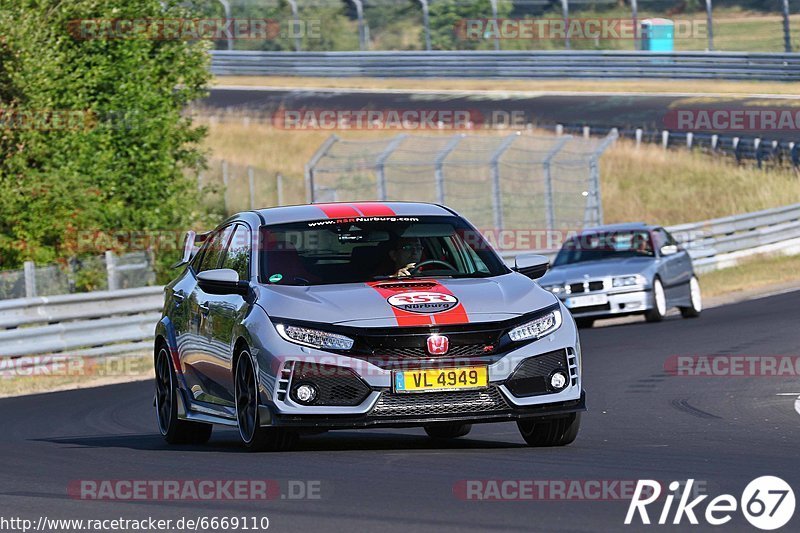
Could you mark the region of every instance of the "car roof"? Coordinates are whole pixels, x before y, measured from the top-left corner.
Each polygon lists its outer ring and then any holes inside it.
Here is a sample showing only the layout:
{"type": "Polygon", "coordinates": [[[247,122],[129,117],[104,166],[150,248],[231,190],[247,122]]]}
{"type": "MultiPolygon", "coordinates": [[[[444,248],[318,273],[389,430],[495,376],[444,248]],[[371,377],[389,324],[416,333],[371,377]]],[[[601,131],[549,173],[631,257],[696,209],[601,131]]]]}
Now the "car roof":
{"type": "Polygon", "coordinates": [[[612,231],[626,231],[645,230],[650,231],[660,227],[660,226],[648,224],[644,222],[629,222],[627,223],[611,224],[585,228],[581,231],[581,234],[585,234],[600,233],[612,231]]]}
{"type": "Polygon", "coordinates": [[[358,217],[427,216],[454,216],[455,212],[441,205],[417,202],[336,202],[332,203],[321,203],[276,207],[255,210],[267,225],[297,222],[358,217]]]}

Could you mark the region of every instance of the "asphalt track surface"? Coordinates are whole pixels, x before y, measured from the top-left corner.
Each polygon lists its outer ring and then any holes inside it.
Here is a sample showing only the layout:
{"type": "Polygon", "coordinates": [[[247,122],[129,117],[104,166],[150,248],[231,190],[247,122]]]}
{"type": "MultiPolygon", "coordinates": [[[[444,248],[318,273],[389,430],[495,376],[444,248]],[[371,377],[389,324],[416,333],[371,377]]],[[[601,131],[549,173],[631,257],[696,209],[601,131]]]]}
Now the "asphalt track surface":
{"type": "MultiPolygon", "coordinates": [[[[209,97],[197,103],[206,108],[269,115],[280,109],[291,110],[418,110],[477,111],[484,121],[494,124],[508,124],[513,116],[517,121],[516,126],[532,123],[544,127],[560,123],[575,126],[587,125],[602,128],[634,129],[640,127],[649,131],[674,130],[677,110],[717,110],[779,108],[786,107],[789,100],[797,100],[791,96],[763,95],[743,96],[676,94],[591,93],[532,93],[461,91],[439,92],[435,91],[425,92],[422,86],[419,91],[382,91],[335,89],[293,89],[244,87],[211,89],[209,97]]],[[[747,132],[739,130],[735,134],[768,134],[771,139],[795,139],[796,131],[747,132]]],[[[531,82],[531,91],[536,91],[536,84],[531,82]]],[[[715,131],[721,134],[733,134],[725,131],[715,131]]]]}
{"type": "MultiPolygon", "coordinates": [[[[0,400],[3,421],[0,436],[0,516],[67,518],[170,518],[206,516],[269,516],[271,531],[550,531],[687,530],[690,526],[623,526],[628,501],[466,501],[455,496],[452,488],[460,480],[512,479],[559,480],[702,480],[710,496],[729,492],[738,498],[749,481],[763,475],[778,475],[800,490],[797,447],[800,436],[800,416],[794,407],[800,388],[797,377],[675,377],[664,372],[665,360],[675,354],[709,355],[724,354],[796,355],[800,341],[798,291],[706,310],[696,321],[672,317],[659,324],[634,323],[582,331],[584,376],[589,406],[577,441],[569,447],[544,449],[526,448],[513,422],[476,426],[470,435],[447,444],[435,444],[417,429],[341,431],[303,438],[297,452],[252,454],[239,447],[235,431],[217,428],[208,446],[168,446],[157,433],[150,381],[0,400]],[[85,501],[67,496],[68,483],[82,479],[233,479],[320,480],[319,500],[226,501],[85,501]]],[[[754,530],[738,511],[731,522],[714,531],[754,530]]],[[[798,530],[799,512],[783,530],[798,530]]],[[[693,526],[694,531],[711,530],[711,526],[693,526]]]]}

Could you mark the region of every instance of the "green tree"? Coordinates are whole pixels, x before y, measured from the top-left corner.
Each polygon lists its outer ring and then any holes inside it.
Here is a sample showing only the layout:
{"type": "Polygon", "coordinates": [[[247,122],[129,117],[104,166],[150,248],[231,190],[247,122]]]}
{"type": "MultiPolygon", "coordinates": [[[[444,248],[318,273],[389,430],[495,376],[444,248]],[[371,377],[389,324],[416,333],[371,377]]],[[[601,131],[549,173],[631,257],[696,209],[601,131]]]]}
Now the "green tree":
{"type": "Polygon", "coordinates": [[[15,268],[28,259],[44,263],[90,251],[77,246],[91,232],[150,231],[183,228],[201,216],[192,178],[205,162],[199,144],[206,132],[182,114],[187,103],[203,96],[209,77],[207,43],[147,38],[107,38],[99,32],[94,39],[78,32],[81,20],[186,18],[192,15],[174,3],[155,0],[5,0],[0,16],[0,191],[0,268],[15,268]]]}
{"type": "MultiPolygon", "coordinates": [[[[492,49],[495,45],[491,39],[465,39],[459,30],[467,19],[488,19],[493,17],[491,3],[487,0],[477,0],[468,3],[458,0],[439,0],[430,4],[430,19],[432,48],[440,50],[453,50],[492,49]]],[[[498,18],[508,17],[513,7],[510,2],[498,2],[498,18]]]]}

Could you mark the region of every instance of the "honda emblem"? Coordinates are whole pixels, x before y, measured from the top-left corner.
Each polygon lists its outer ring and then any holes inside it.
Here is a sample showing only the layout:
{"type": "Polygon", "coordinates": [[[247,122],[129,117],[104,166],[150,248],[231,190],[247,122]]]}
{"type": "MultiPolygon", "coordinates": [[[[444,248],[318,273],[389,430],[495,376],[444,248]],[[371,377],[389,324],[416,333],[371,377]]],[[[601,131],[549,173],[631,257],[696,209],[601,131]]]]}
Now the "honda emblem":
{"type": "Polygon", "coordinates": [[[437,335],[433,335],[427,338],[427,349],[430,355],[443,355],[447,353],[449,349],[449,341],[448,337],[444,336],[437,335]]]}

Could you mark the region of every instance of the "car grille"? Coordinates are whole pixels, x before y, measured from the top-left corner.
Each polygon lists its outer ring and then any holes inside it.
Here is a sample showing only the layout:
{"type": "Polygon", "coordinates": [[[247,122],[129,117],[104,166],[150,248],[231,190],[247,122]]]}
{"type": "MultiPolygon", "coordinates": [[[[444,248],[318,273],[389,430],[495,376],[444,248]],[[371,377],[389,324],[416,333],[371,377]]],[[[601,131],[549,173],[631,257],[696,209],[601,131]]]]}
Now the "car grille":
{"type": "Polygon", "coordinates": [[[528,358],[522,362],[507,381],[506,385],[513,395],[520,397],[537,395],[551,392],[548,388],[548,379],[552,372],[559,369],[568,371],[567,351],[559,350],[528,358]]]}
{"type": "Polygon", "coordinates": [[[503,411],[509,409],[509,405],[495,386],[491,386],[486,389],[473,391],[435,392],[395,394],[388,392],[383,393],[370,414],[377,417],[429,416],[455,414],[469,414],[479,412],[503,411]]]}
{"type": "Polygon", "coordinates": [[[480,344],[468,344],[470,345],[451,346],[446,354],[442,355],[432,355],[428,353],[427,348],[409,347],[392,348],[386,355],[401,358],[422,358],[445,357],[478,357],[492,353],[493,349],[492,345],[480,344]]]}
{"type": "MultiPolygon", "coordinates": [[[[318,388],[318,396],[313,405],[328,406],[353,406],[361,404],[369,394],[371,390],[351,369],[330,365],[321,365],[310,363],[296,363],[291,383],[291,389],[302,382],[312,383],[318,388]]],[[[291,394],[294,401],[298,400],[291,394]]]]}
{"type": "Polygon", "coordinates": [[[585,292],[590,292],[603,290],[604,284],[602,280],[598,280],[596,281],[591,281],[586,284],[582,283],[574,283],[569,285],[571,294],[577,294],[585,292]]]}
{"type": "Polygon", "coordinates": [[[570,309],[570,311],[574,316],[578,316],[582,313],[586,313],[600,311],[611,311],[610,303],[606,303],[606,304],[590,306],[579,307],[570,309]]]}

